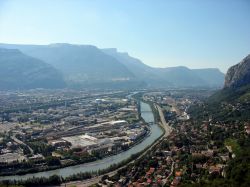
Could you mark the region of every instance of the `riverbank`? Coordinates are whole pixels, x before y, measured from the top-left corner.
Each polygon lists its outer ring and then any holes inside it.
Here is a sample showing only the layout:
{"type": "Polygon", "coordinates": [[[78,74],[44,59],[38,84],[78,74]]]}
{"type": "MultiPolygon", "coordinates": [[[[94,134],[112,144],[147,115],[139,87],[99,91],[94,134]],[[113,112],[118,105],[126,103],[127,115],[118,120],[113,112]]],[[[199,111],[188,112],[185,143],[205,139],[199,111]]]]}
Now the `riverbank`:
{"type": "MultiPolygon", "coordinates": [[[[155,105],[149,105],[152,107],[150,108],[155,107],[155,110],[156,108],[159,115],[160,122],[159,123],[160,127],[163,129],[164,133],[151,145],[143,151],[141,155],[121,167],[120,167],[113,171],[106,173],[105,174],[93,177],[90,179],[83,180],[79,181],[72,181],[65,183],[61,184],[61,187],[71,186],[75,186],[80,187],[90,186],[99,182],[102,178],[102,177],[107,175],[110,177],[114,176],[117,172],[117,171],[122,169],[126,167],[136,161],[142,158],[151,151],[165,139],[170,134],[172,130],[171,128],[166,121],[163,114],[162,108],[158,105],[154,104],[155,105]]],[[[173,173],[173,169],[174,165],[172,165],[172,171],[173,173]]]]}
{"type": "Polygon", "coordinates": [[[90,157],[88,160],[84,161],[80,161],[72,163],[66,165],[54,166],[49,166],[37,168],[29,168],[25,170],[16,171],[15,173],[11,172],[7,173],[2,173],[1,172],[0,177],[9,176],[13,176],[18,175],[20,176],[28,174],[32,174],[36,173],[49,171],[59,169],[65,168],[78,165],[90,163],[95,162],[99,160],[102,160],[109,157],[117,155],[129,150],[143,141],[151,134],[151,128],[149,124],[147,131],[144,135],[140,137],[128,147],[128,148],[115,153],[104,156],[102,158],[90,157]]]}
{"type": "MultiPolygon", "coordinates": [[[[64,178],[68,177],[71,175],[79,173],[90,172],[97,172],[108,168],[113,165],[117,165],[123,161],[126,160],[137,153],[141,153],[140,152],[145,150],[148,146],[153,144],[158,138],[162,136],[163,132],[159,126],[157,125],[151,125],[151,133],[145,140],[138,144],[133,147],[127,151],[124,152],[107,158],[90,163],[82,164],[59,169],[55,170],[30,174],[18,176],[19,175],[0,177],[0,181],[7,180],[12,180],[10,181],[17,180],[26,180],[33,177],[38,178],[45,177],[43,178],[48,178],[54,175],[60,176],[64,178]]],[[[142,116],[148,124],[154,122],[152,111],[149,113],[150,109],[149,105],[145,103],[142,102],[141,105],[142,116]]]]}

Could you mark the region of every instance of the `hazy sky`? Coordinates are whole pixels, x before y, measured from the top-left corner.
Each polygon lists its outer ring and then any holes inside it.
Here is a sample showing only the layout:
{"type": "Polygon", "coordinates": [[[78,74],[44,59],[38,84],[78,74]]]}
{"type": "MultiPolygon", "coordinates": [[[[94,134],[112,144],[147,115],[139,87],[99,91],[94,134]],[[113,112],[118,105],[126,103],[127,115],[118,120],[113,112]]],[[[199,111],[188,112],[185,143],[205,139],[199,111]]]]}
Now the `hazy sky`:
{"type": "Polygon", "coordinates": [[[0,43],[42,44],[57,43],[91,44],[101,48],[115,47],[120,51],[126,51],[131,55],[140,59],[145,63],[155,67],[164,67],[184,65],[192,68],[217,67],[225,72],[228,67],[238,62],[245,56],[250,53],[250,0],[244,0],[146,0],[39,0],[0,0],[0,43]]]}

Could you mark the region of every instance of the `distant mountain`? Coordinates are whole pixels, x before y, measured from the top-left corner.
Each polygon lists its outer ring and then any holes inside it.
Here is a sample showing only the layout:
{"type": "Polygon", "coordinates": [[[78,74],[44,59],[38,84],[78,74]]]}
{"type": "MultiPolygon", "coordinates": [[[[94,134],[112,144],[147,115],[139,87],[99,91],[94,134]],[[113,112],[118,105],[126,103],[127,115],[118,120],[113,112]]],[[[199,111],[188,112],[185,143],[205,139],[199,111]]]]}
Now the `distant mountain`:
{"type": "Polygon", "coordinates": [[[114,58],[108,55],[107,55],[97,48],[93,46],[85,45],[56,44],[49,45],[10,45],[6,47],[17,48],[23,52],[31,56],[42,60],[54,66],[63,73],[68,84],[73,84],[78,85],[82,84],[85,86],[96,84],[113,82],[118,82],[129,81],[135,77],[125,66],[120,63],[114,58]]]}
{"type": "Polygon", "coordinates": [[[224,87],[227,88],[238,88],[243,86],[250,85],[250,55],[246,56],[241,62],[229,68],[229,69],[226,75],[225,79],[225,83],[224,87]]]}
{"type": "Polygon", "coordinates": [[[159,75],[157,70],[156,69],[145,64],[138,59],[130,56],[129,57],[128,53],[122,53],[117,51],[117,49],[113,48],[110,48],[106,49],[102,49],[103,52],[115,58],[121,63],[125,66],[127,67],[127,69],[133,73],[137,80],[142,81],[146,83],[147,87],[168,87],[172,86],[172,83],[162,78],[161,75],[159,75]]]}
{"type": "Polygon", "coordinates": [[[153,87],[222,87],[224,80],[224,74],[215,68],[203,69],[190,69],[186,67],[181,66],[177,67],[161,68],[154,68],[146,65],[139,60],[130,56],[126,53],[122,53],[118,52],[114,47],[109,49],[102,49],[105,53],[110,55],[117,59],[120,62],[126,66],[137,78],[146,82],[148,86],[153,87]]]}
{"type": "Polygon", "coordinates": [[[65,87],[65,83],[62,76],[60,72],[50,65],[40,60],[26,55],[16,49],[6,49],[0,48],[0,89],[20,89],[43,88],[60,88],[65,87]]]}
{"type": "Polygon", "coordinates": [[[158,68],[156,68],[157,73],[161,76],[161,78],[170,82],[175,87],[208,87],[209,85],[203,79],[198,76],[190,69],[186,67],[182,66],[177,66],[179,67],[158,68]]]}
{"type": "Polygon", "coordinates": [[[110,48],[106,49],[102,49],[103,52],[115,58],[121,63],[125,66],[138,78],[143,78],[141,79],[148,78],[147,76],[152,75],[153,71],[153,68],[143,63],[138,59],[135,58],[128,55],[128,53],[122,53],[117,51],[117,49],[113,48],[110,48]]]}
{"type": "Polygon", "coordinates": [[[158,68],[154,68],[144,64],[140,60],[130,56],[126,53],[122,53],[113,48],[107,49],[100,49],[94,46],[86,45],[57,44],[45,45],[26,45],[4,44],[0,44],[0,47],[6,48],[17,49],[30,56],[40,59],[45,62],[52,65],[63,73],[65,79],[68,85],[72,87],[111,88],[136,88],[140,87],[155,88],[204,87],[222,87],[223,85],[224,74],[217,69],[207,69],[193,70],[186,67],[158,68]]]}
{"type": "Polygon", "coordinates": [[[207,82],[205,83],[212,87],[222,87],[222,86],[224,83],[225,76],[219,69],[215,68],[206,68],[204,69],[192,69],[193,72],[198,76],[205,81],[207,82]]]}

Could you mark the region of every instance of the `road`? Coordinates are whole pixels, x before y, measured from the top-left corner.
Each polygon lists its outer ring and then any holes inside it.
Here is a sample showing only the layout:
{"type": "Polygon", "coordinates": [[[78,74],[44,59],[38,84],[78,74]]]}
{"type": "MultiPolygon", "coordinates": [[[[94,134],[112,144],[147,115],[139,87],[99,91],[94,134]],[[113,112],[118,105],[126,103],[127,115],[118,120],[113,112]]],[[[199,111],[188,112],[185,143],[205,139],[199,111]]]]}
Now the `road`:
{"type": "Polygon", "coordinates": [[[15,141],[17,143],[25,146],[28,147],[28,148],[33,156],[34,152],[31,148],[31,147],[26,144],[20,140],[16,138],[16,135],[14,135],[10,137],[14,140],[12,141],[15,141]]]}
{"type": "Polygon", "coordinates": [[[171,176],[173,174],[174,168],[175,163],[171,157],[172,163],[171,168],[171,172],[170,173],[166,179],[168,180],[171,176]]]}
{"type": "Polygon", "coordinates": [[[164,117],[164,115],[162,109],[159,105],[155,104],[155,106],[157,109],[159,113],[161,122],[160,123],[161,126],[164,130],[164,134],[159,140],[154,143],[144,152],[136,159],[117,169],[111,172],[98,176],[94,177],[90,179],[79,181],[74,181],[66,183],[61,184],[61,186],[59,187],[71,187],[69,186],[85,187],[90,186],[99,182],[104,175],[113,176],[117,173],[117,171],[136,161],[136,160],[141,158],[142,157],[146,154],[153,149],[153,147],[163,140],[164,139],[170,134],[172,130],[168,123],[166,121],[164,117]]]}
{"type": "Polygon", "coordinates": [[[161,107],[159,105],[155,104],[154,104],[158,111],[160,118],[161,122],[161,126],[163,127],[165,131],[164,135],[165,137],[169,136],[170,132],[171,134],[172,129],[166,121],[161,107]]]}

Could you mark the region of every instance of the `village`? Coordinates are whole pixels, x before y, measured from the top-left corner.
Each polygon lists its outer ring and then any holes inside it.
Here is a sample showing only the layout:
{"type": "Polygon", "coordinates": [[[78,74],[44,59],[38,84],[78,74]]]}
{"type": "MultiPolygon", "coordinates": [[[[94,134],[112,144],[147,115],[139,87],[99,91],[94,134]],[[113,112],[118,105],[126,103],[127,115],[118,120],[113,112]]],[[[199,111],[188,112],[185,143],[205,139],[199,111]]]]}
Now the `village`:
{"type": "Polygon", "coordinates": [[[122,169],[112,176],[104,176],[99,184],[101,186],[128,186],[132,187],[149,186],[165,186],[176,187],[183,183],[192,183],[201,181],[203,179],[212,179],[225,177],[227,164],[231,159],[236,157],[239,147],[233,138],[245,137],[249,136],[249,124],[245,123],[241,125],[241,131],[239,133],[235,133],[239,124],[228,124],[224,122],[210,119],[200,122],[193,120],[188,112],[188,108],[191,103],[202,103],[201,97],[188,97],[186,93],[184,98],[178,94],[178,98],[172,96],[170,92],[155,92],[153,93],[148,93],[143,95],[143,99],[160,105],[164,112],[165,118],[167,122],[172,128],[171,134],[159,143],[155,148],[142,158],[122,169]]]}

